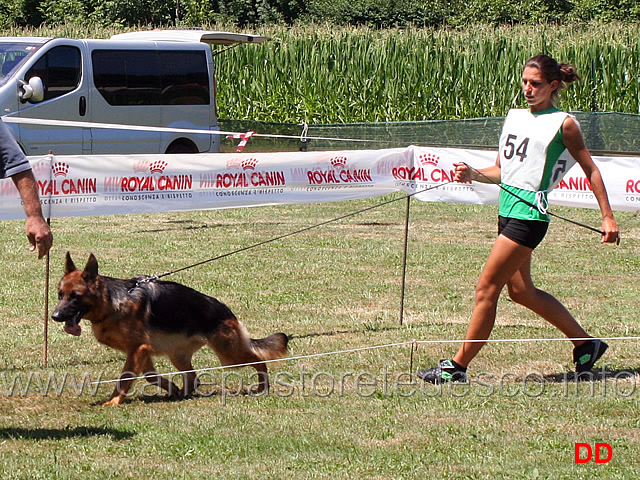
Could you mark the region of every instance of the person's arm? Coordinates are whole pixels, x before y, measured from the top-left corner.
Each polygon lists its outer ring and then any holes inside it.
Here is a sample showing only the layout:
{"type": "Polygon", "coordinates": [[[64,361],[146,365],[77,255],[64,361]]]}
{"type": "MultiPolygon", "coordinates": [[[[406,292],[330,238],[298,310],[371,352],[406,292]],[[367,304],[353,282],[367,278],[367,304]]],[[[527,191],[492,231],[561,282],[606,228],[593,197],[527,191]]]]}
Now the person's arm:
{"type": "Polygon", "coordinates": [[[25,227],[30,246],[30,251],[38,250],[38,258],[45,256],[52,246],[53,237],[49,226],[43,217],[37,189],[37,184],[35,179],[31,170],[27,170],[16,174],[11,177],[22,199],[26,216],[25,227]]]}
{"type": "Polygon", "coordinates": [[[497,156],[495,165],[481,169],[477,169],[471,168],[467,163],[454,163],[455,170],[454,175],[454,181],[462,183],[471,181],[475,181],[483,183],[494,183],[499,184],[501,180],[501,172],[499,156],[497,156]]]}
{"type": "Polygon", "coordinates": [[[569,116],[564,122],[562,128],[562,135],[563,141],[569,152],[581,167],[590,183],[594,194],[597,200],[602,216],[602,230],[604,234],[602,238],[602,242],[613,243],[619,241],[619,230],[611,207],[608,198],[607,192],[599,169],[594,163],[589,151],[586,146],[580,129],[576,122],[569,116]]]}

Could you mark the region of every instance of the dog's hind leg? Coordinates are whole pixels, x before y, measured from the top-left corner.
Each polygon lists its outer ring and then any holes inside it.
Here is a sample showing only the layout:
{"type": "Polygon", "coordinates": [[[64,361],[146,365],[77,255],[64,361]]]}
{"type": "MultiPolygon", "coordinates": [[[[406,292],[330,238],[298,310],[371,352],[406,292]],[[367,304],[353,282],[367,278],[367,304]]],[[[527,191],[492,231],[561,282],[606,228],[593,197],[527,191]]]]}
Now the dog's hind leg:
{"type": "Polygon", "coordinates": [[[182,372],[183,380],[183,389],[179,391],[179,398],[187,398],[194,394],[199,386],[199,381],[193,367],[191,360],[191,353],[183,352],[174,352],[169,355],[169,359],[178,370],[182,372]]]}
{"type": "Polygon", "coordinates": [[[253,391],[256,393],[268,392],[269,388],[269,379],[267,367],[264,363],[260,363],[252,365],[256,370],[258,378],[258,383],[257,388],[253,391]]]}
{"type": "Polygon", "coordinates": [[[212,335],[208,339],[208,343],[220,359],[222,365],[235,367],[246,366],[252,366],[257,370],[258,383],[253,393],[267,392],[269,388],[268,370],[265,361],[278,358],[286,352],[286,341],[281,348],[282,341],[278,335],[287,338],[284,334],[275,334],[265,339],[256,340],[251,339],[246,329],[236,318],[232,317],[225,320],[222,326],[212,335]],[[276,343],[273,339],[281,341],[276,343]]]}
{"type": "MultiPolygon", "coordinates": [[[[288,336],[282,333],[274,333],[268,337],[260,339],[250,339],[249,344],[251,350],[257,359],[262,360],[274,360],[283,357],[287,352],[288,336]]],[[[253,365],[257,372],[259,380],[259,383],[255,392],[258,393],[269,390],[269,378],[266,363],[257,363],[253,365]]]]}

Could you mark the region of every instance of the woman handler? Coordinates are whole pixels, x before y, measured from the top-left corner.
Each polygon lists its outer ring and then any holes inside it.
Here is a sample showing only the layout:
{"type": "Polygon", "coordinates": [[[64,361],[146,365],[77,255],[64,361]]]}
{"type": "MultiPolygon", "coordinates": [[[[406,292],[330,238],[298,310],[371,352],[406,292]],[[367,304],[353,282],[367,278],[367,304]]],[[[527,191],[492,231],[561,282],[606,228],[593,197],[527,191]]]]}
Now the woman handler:
{"type": "Polygon", "coordinates": [[[590,370],[608,347],[604,341],[591,338],[562,304],[550,294],[535,287],[530,276],[532,252],[544,237],[548,228],[547,195],[559,182],[564,174],[577,162],[582,168],[591,185],[602,215],[602,242],[613,243],[619,240],[618,229],[599,170],[585,145],[579,126],[572,116],[554,107],[559,92],[567,84],[579,79],[574,66],[559,63],[549,56],[539,55],[528,60],[523,68],[522,87],[529,109],[511,110],[506,119],[500,139],[499,152],[495,165],[478,171],[463,163],[455,164],[455,180],[459,182],[477,181],[485,183],[501,183],[498,236],[480,276],[476,289],[474,308],[465,338],[475,342],[464,342],[452,360],[441,360],[437,367],[419,371],[418,376],[425,381],[438,384],[449,381],[466,381],[467,367],[489,337],[495,322],[498,299],[505,284],[512,300],[532,310],[557,328],[574,343],[573,358],[578,373],[590,370]]]}

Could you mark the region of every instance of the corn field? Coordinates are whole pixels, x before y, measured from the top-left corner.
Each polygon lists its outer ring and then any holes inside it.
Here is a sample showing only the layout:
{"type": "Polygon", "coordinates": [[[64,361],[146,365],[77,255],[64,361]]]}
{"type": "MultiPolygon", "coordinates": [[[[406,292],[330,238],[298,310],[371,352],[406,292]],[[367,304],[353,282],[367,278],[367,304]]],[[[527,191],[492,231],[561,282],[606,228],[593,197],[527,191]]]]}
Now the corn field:
{"type": "MultiPolygon", "coordinates": [[[[584,81],[572,85],[561,94],[560,108],[573,111],[609,111],[640,114],[640,24],[606,24],[497,27],[479,26],[462,30],[432,29],[379,30],[329,26],[271,27],[249,32],[269,36],[272,40],[263,44],[239,46],[216,55],[219,114],[221,118],[255,120],[265,122],[298,123],[305,121],[310,124],[431,120],[503,116],[512,105],[525,106],[520,91],[520,68],[528,57],[545,52],[562,61],[575,64],[584,81]]],[[[107,37],[122,30],[82,25],[67,25],[49,29],[5,30],[1,35],[65,36],[77,38],[107,37]]],[[[203,28],[218,30],[231,30],[235,27],[215,25],[203,28]]]]}
{"type": "Polygon", "coordinates": [[[290,28],[274,27],[258,33],[272,38],[272,42],[235,48],[217,57],[218,85],[220,116],[226,118],[251,118],[261,121],[294,123],[304,121],[313,124],[321,123],[407,121],[502,116],[513,105],[524,105],[520,89],[520,68],[527,58],[540,53],[550,54],[558,60],[575,64],[584,81],[571,86],[561,94],[560,108],[576,111],[611,111],[640,114],[640,26],[609,24],[584,26],[479,27],[462,31],[426,29],[402,30],[375,30],[359,28],[307,27],[290,28]]]}

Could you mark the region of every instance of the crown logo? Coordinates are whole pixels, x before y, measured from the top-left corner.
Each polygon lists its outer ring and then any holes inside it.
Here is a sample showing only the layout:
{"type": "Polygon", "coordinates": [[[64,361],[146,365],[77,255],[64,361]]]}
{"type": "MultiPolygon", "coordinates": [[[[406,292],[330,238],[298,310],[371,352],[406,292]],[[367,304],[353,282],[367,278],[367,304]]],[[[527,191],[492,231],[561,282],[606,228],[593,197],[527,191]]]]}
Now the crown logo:
{"type": "Polygon", "coordinates": [[[159,160],[152,162],[149,168],[149,170],[153,173],[162,173],[165,169],[167,167],[168,163],[163,160],[159,160]]]}
{"type": "MultiPolygon", "coordinates": [[[[32,169],[33,173],[36,177],[42,174],[45,174],[50,166],[50,163],[46,161],[39,161],[32,165],[32,169]]],[[[52,171],[53,170],[53,166],[51,166],[52,171]]]]}
{"type": "Polygon", "coordinates": [[[254,170],[258,162],[258,159],[254,158],[250,158],[242,160],[241,165],[244,170],[254,170]]]}
{"type": "Polygon", "coordinates": [[[58,163],[53,164],[51,168],[55,177],[62,176],[66,177],[69,169],[69,165],[65,163],[61,162],[56,162],[58,163]]]}
{"type": "Polygon", "coordinates": [[[148,171],[150,167],[151,163],[150,161],[142,160],[139,161],[135,163],[134,163],[133,167],[134,173],[142,173],[148,171]]]}
{"type": "Polygon", "coordinates": [[[438,163],[440,159],[437,155],[429,153],[425,154],[423,154],[419,155],[419,161],[424,165],[430,165],[437,166],[438,163]]]}
{"type": "Polygon", "coordinates": [[[241,166],[242,160],[239,158],[233,158],[229,160],[226,163],[227,168],[233,168],[241,166]]]}
{"type": "Polygon", "coordinates": [[[341,156],[337,156],[339,157],[332,157],[330,161],[331,165],[335,168],[343,168],[346,166],[347,162],[347,157],[341,156]]]}

